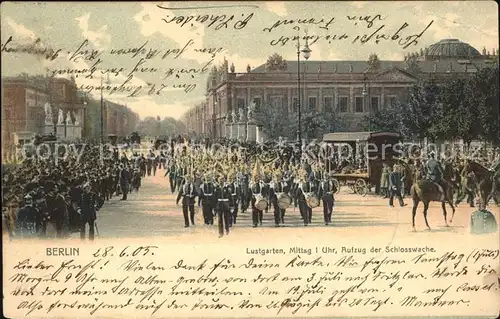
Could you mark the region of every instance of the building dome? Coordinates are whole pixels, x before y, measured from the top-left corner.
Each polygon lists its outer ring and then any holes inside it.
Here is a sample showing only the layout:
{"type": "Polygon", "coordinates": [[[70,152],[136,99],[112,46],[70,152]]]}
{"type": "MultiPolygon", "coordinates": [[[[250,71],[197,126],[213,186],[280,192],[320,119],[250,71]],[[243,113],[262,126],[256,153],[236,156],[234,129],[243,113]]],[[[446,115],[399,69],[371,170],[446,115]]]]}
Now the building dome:
{"type": "Polygon", "coordinates": [[[432,45],[431,45],[426,53],[426,56],[436,57],[443,58],[457,58],[476,57],[481,55],[479,51],[467,43],[462,42],[457,39],[444,39],[432,45]]]}

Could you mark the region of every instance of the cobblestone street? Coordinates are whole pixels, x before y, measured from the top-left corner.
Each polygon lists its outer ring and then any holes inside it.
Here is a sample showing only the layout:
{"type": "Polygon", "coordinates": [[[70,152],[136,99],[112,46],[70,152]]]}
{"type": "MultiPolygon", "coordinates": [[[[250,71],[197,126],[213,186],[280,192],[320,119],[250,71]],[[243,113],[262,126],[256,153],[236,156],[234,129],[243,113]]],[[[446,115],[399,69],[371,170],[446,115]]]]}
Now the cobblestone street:
{"type": "MultiPolygon", "coordinates": [[[[368,195],[364,197],[352,193],[347,187],[343,186],[340,193],[336,195],[336,202],[331,225],[325,226],[323,220],[322,206],[317,208],[313,211],[313,224],[304,228],[298,209],[289,208],[285,216],[285,227],[274,228],[273,215],[271,211],[264,215],[264,221],[263,226],[256,229],[252,228],[251,212],[239,213],[237,224],[231,228],[230,237],[246,236],[265,233],[265,236],[283,235],[298,236],[302,234],[315,234],[351,236],[357,236],[361,234],[382,236],[390,238],[397,232],[401,234],[411,234],[411,207],[412,203],[409,197],[405,198],[406,207],[388,207],[388,200],[374,195],[368,195]]],[[[163,177],[165,171],[159,170],[156,176],[147,177],[143,179],[140,191],[130,194],[127,201],[121,201],[115,196],[112,200],[108,201],[98,214],[97,220],[100,238],[125,237],[136,237],[194,235],[202,233],[209,235],[217,236],[217,226],[205,226],[202,219],[201,208],[197,208],[195,227],[184,228],[182,207],[175,204],[176,194],[170,194],[168,179],[163,177]]],[[[457,208],[454,219],[449,228],[444,227],[442,211],[439,203],[431,203],[428,215],[429,223],[432,229],[431,233],[448,233],[463,234],[467,233],[470,216],[474,209],[463,203],[457,208]]],[[[424,205],[419,205],[416,221],[417,234],[426,233],[422,211],[424,205]]],[[[490,205],[489,210],[493,212],[498,220],[498,207],[490,205]]],[[[447,207],[448,213],[451,214],[451,209],[447,207]]]]}

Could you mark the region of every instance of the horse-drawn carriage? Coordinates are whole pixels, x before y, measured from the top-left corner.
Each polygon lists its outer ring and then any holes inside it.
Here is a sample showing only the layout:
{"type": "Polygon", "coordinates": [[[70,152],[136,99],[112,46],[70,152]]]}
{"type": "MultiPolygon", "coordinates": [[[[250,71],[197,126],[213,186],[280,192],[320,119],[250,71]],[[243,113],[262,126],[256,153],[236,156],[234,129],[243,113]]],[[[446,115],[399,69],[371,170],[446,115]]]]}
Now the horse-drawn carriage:
{"type": "Polygon", "coordinates": [[[354,163],[360,163],[361,167],[353,167],[349,170],[342,170],[332,174],[334,183],[337,187],[337,192],[340,191],[341,184],[346,185],[355,193],[365,196],[374,187],[378,191],[382,171],[383,163],[392,165],[394,157],[398,156],[398,145],[400,141],[400,134],[389,132],[340,132],[324,134],[323,141],[332,146],[332,151],[338,155],[339,162],[343,160],[350,160],[354,163]]]}

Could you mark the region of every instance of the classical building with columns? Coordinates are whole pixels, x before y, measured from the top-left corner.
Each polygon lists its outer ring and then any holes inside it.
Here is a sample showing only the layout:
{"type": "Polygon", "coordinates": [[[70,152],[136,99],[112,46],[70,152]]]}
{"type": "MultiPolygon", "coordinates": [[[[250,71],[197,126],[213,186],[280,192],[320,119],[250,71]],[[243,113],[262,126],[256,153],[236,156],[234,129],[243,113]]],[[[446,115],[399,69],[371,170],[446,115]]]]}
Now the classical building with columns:
{"type": "Polygon", "coordinates": [[[41,76],[31,76],[25,74],[15,77],[2,77],[2,151],[12,152],[14,147],[28,142],[37,134],[53,133],[61,140],[67,139],[72,140],[81,138],[83,127],[84,106],[79,97],[74,79],[58,78],[52,78],[41,76]]]}
{"type": "Polygon", "coordinates": [[[266,63],[253,69],[248,66],[246,73],[236,73],[234,66],[225,60],[219,68],[214,67],[208,77],[206,91],[206,102],[198,105],[189,110],[183,118],[188,131],[210,137],[219,137],[228,136],[227,123],[233,121],[232,114],[247,114],[248,107],[253,104],[257,110],[262,107],[284,108],[288,115],[297,111],[300,104],[302,113],[315,112],[333,112],[335,120],[344,123],[342,131],[366,131],[366,118],[381,109],[395,107],[398,101],[404,102],[407,98],[409,88],[421,80],[434,79],[438,81],[458,77],[466,77],[480,69],[494,64],[498,59],[498,48],[491,52],[484,49],[482,53],[468,44],[455,39],[445,39],[417,52],[407,55],[403,61],[384,61],[372,54],[366,61],[302,61],[286,61],[276,54],[270,57],[266,63]],[[298,92],[298,72],[300,72],[300,96],[298,92]]]}

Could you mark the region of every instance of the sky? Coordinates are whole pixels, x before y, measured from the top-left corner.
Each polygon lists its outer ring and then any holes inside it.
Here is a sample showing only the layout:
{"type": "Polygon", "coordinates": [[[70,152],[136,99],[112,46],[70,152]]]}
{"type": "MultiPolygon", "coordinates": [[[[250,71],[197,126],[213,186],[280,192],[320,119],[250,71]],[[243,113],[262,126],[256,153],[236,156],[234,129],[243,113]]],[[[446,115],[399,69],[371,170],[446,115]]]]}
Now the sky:
{"type": "MultiPolygon", "coordinates": [[[[146,87],[154,83],[156,89],[166,85],[159,93],[147,94],[150,86],[135,97],[130,97],[124,93],[104,93],[105,98],[128,106],[142,117],[153,116],[180,118],[187,110],[205,99],[207,74],[181,74],[179,78],[172,76],[165,78],[165,72],[171,68],[200,69],[205,65],[220,65],[224,59],[235,66],[236,72],[246,72],[247,64],[254,68],[265,63],[270,55],[277,53],[289,60],[296,60],[296,42],[289,41],[284,45],[270,45],[273,40],[297,35],[320,36],[319,40],[311,46],[311,60],[367,60],[370,53],[376,53],[381,60],[402,60],[405,53],[415,52],[445,38],[454,38],[470,44],[481,52],[483,47],[490,51],[498,48],[498,6],[494,1],[362,2],[278,2],[185,2],[133,2],[129,3],[89,2],[21,2],[15,3],[1,2],[1,40],[3,49],[8,37],[14,38],[9,47],[31,43],[39,37],[43,46],[61,50],[57,59],[52,61],[24,53],[2,52],[2,76],[11,76],[23,73],[44,75],[51,70],[72,68],[81,69],[90,67],[95,61],[80,59],[74,62],[69,59],[85,39],[89,40],[85,49],[102,51],[99,66],[105,69],[126,69],[103,79],[117,86],[126,81],[128,74],[141,59],[141,55],[109,55],[112,49],[139,48],[146,42],[146,52],[157,50],[158,55],[144,61],[142,72],[135,72],[127,84],[146,87]],[[406,36],[422,32],[434,20],[416,44],[405,49],[395,41],[388,41],[377,44],[372,40],[362,44],[349,41],[325,41],[326,36],[346,34],[353,37],[359,34],[370,34],[383,25],[388,34],[393,35],[405,22],[409,25],[400,34],[406,36]],[[216,29],[218,22],[211,26],[209,20],[203,22],[204,15],[234,17],[225,28],[216,29]],[[164,51],[184,48],[191,38],[191,43],[177,59],[171,54],[162,59],[164,51]],[[179,83],[196,84],[196,88],[188,93],[172,86],[179,83]],[[294,20],[294,23],[282,24],[269,32],[264,29],[284,20],[294,20]],[[249,17],[247,24],[239,30],[234,28],[236,21],[249,17]],[[193,49],[210,49],[219,51],[213,56],[206,52],[197,52],[193,49]],[[305,21],[325,22],[316,24],[297,24],[297,19],[305,21]],[[346,16],[369,18],[349,21],[346,16]],[[149,72],[150,68],[156,68],[157,72],[149,72]],[[194,17],[186,23],[188,16],[194,17]],[[374,23],[368,28],[370,19],[374,23]]],[[[76,79],[77,85],[100,85],[101,77],[87,78],[83,75],[76,79]]]]}

